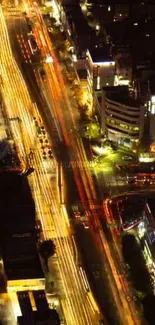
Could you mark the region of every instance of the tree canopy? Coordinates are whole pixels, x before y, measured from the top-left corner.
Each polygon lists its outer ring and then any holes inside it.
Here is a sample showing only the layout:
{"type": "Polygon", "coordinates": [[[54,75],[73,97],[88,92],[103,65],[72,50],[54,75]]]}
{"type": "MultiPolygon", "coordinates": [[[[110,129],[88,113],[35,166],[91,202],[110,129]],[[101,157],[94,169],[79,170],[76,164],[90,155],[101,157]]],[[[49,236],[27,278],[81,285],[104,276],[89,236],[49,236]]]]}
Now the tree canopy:
{"type": "Polygon", "coordinates": [[[50,239],[48,240],[46,240],[40,243],[39,250],[39,252],[41,256],[47,264],[48,259],[54,255],[56,251],[56,248],[54,242],[50,239]]]}

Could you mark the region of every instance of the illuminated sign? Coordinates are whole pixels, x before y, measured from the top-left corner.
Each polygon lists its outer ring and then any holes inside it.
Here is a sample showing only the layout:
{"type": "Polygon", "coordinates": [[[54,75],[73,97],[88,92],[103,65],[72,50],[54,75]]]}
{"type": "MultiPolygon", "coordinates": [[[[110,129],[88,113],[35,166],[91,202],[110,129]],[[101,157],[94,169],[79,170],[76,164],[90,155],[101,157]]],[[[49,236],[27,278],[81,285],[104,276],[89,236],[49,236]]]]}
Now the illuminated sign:
{"type": "Polygon", "coordinates": [[[155,153],[155,144],[151,144],[150,147],[150,151],[153,153],[155,153]]]}
{"type": "Polygon", "coordinates": [[[111,67],[109,66],[114,66],[115,64],[115,62],[113,61],[109,61],[105,62],[94,62],[94,65],[100,65],[108,67],[108,66],[111,67]]]}
{"type": "Polygon", "coordinates": [[[93,78],[97,78],[98,77],[99,67],[98,65],[94,65],[93,68],[93,78]]]}

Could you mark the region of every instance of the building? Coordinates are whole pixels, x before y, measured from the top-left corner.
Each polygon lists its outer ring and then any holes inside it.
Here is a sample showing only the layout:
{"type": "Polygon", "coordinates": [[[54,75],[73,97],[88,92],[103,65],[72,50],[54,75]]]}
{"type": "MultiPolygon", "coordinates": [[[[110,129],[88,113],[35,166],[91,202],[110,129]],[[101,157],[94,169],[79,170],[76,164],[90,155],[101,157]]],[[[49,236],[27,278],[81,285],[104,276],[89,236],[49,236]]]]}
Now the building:
{"type": "Polygon", "coordinates": [[[120,85],[131,85],[132,83],[132,71],[133,73],[132,65],[131,48],[130,50],[129,46],[122,46],[117,45],[117,46],[111,48],[111,52],[114,58],[116,66],[115,77],[114,85],[116,86],[120,85]]]}
{"type": "Polygon", "coordinates": [[[3,260],[5,272],[7,279],[7,289],[10,293],[19,291],[24,290],[44,290],[45,286],[45,277],[42,268],[38,253],[37,251],[35,238],[34,238],[29,234],[18,234],[8,240],[8,242],[4,245],[3,252],[3,260]]]}
{"type": "Polygon", "coordinates": [[[131,0],[120,0],[122,1],[115,0],[107,1],[109,0],[104,0],[104,4],[102,0],[86,0],[86,6],[88,11],[92,13],[95,17],[96,18],[105,22],[108,22],[112,20],[115,21],[121,21],[127,19],[135,20],[138,17],[142,19],[143,18],[150,18],[154,17],[155,13],[155,6],[153,0],[149,0],[145,1],[137,0],[136,3],[131,0]]]}
{"type": "Polygon", "coordinates": [[[115,62],[111,55],[110,54],[110,49],[109,45],[104,44],[102,47],[98,47],[90,48],[87,51],[87,58],[90,72],[93,82],[93,86],[94,90],[101,90],[103,87],[108,86],[114,86],[115,68],[115,62]]]}
{"type": "Polygon", "coordinates": [[[92,44],[96,43],[96,30],[90,27],[87,20],[83,14],[80,6],[78,5],[73,5],[67,6],[69,5],[63,7],[64,11],[64,15],[62,15],[62,20],[64,25],[65,33],[66,31],[66,36],[68,40],[72,46],[74,55],[79,59],[81,58],[85,58],[86,56],[86,51],[88,47],[92,44]]]}
{"type": "Polygon", "coordinates": [[[132,196],[128,196],[122,200],[118,200],[117,203],[117,208],[118,214],[120,221],[120,225],[122,229],[124,232],[129,231],[134,228],[138,226],[144,220],[145,216],[145,209],[146,203],[144,199],[138,196],[135,197],[131,195],[132,196]],[[134,205],[134,209],[133,207],[134,205]]]}
{"type": "Polygon", "coordinates": [[[35,207],[34,202],[28,182],[26,177],[15,172],[6,171],[4,172],[0,171],[0,201],[1,211],[2,219],[1,217],[0,238],[0,248],[4,242],[8,241],[11,236],[18,233],[29,233],[35,234],[35,207]]]}
{"type": "Polygon", "coordinates": [[[26,290],[29,288],[38,289],[44,289],[45,278],[42,269],[37,249],[37,236],[35,214],[35,206],[29,185],[26,177],[17,173],[7,171],[9,172],[0,172],[0,195],[1,215],[0,240],[0,249],[6,275],[7,279],[7,289],[11,292],[21,290],[26,290]]]}
{"type": "Polygon", "coordinates": [[[110,140],[116,141],[125,145],[131,146],[133,141],[139,141],[143,135],[144,123],[144,108],[139,101],[129,96],[128,86],[118,86],[116,87],[107,87],[103,88],[101,107],[101,127],[103,134],[107,135],[110,140]]]}
{"type": "Polygon", "coordinates": [[[38,291],[20,291],[17,293],[17,297],[19,305],[20,311],[20,315],[17,319],[17,323],[20,325],[28,325],[26,324],[33,325],[60,325],[60,319],[58,314],[56,310],[54,309],[49,309],[45,293],[42,289],[38,291]]]}

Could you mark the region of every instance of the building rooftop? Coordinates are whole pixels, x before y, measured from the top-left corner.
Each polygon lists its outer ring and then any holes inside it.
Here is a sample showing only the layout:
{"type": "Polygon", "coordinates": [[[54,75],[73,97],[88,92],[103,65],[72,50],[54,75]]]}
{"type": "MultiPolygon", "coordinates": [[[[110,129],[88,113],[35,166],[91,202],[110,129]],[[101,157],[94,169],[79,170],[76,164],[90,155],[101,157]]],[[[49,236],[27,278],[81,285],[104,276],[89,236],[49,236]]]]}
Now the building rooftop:
{"type": "Polygon", "coordinates": [[[36,240],[35,236],[31,236],[31,234],[25,234],[18,237],[11,237],[7,238],[7,242],[6,240],[2,249],[2,254],[5,256],[6,260],[10,260],[13,259],[26,257],[33,256],[36,254],[36,240]]]}
{"type": "Polygon", "coordinates": [[[94,63],[101,62],[108,62],[106,61],[114,62],[113,58],[112,57],[110,54],[110,46],[105,44],[102,45],[104,46],[97,47],[93,47],[89,48],[89,50],[92,60],[94,63]]]}
{"type": "Polygon", "coordinates": [[[106,97],[111,100],[119,103],[123,105],[127,105],[128,106],[140,108],[141,102],[140,100],[135,99],[130,96],[129,95],[128,87],[126,86],[117,86],[113,87],[104,87],[103,90],[106,91],[106,97]]]}
{"type": "Polygon", "coordinates": [[[49,306],[47,302],[45,291],[41,290],[33,290],[35,291],[31,291],[31,297],[33,296],[36,308],[36,309],[37,310],[33,311],[32,301],[30,298],[29,291],[18,291],[17,294],[19,304],[21,311],[22,316],[18,317],[18,324],[22,325],[33,324],[31,325],[37,324],[56,325],[60,325],[60,320],[59,315],[55,309],[49,309],[49,306]]]}
{"type": "Polygon", "coordinates": [[[75,5],[71,6],[64,6],[64,8],[67,18],[72,34],[72,39],[74,43],[75,41],[77,52],[82,52],[86,51],[86,50],[90,44],[95,44],[97,43],[97,39],[96,30],[90,27],[87,20],[83,14],[79,5],[75,5]]]}
{"type": "Polygon", "coordinates": [[[9,234],[27,232],[35,230],[35,207],[30,188],[28,183],[27,178],[14,172],[0,172],[0,199],[1,219],[0,236],[0,240],[9,234]]]}
{"type": "Polygon", "coordinates": [[[4,259],[4,266],[6,274],[8,281],[10,280],[14,280],[33,279],[42,279],[45,277],[43,272],[42,269],[39,257],[38,255],[31,256],[30,254],[30,256],[21,258],[21,257],[13,259],[8,260],[5,256],[4,259]]]}
{"type": "MultiPolygon", "coordinates": [[[[110,5],[115,4],[134,4],[135,2],[132,1],[134,0],[120,0],[122,1],[116,0],[103,0],[105,1],[101,0],[87,0],[87,3],[93,4],[98,5],[96,4],[103,5],[103,3],[106,4],[110,5]]],[[[142,2],[141,0],[136,0],[136,5],[137,4],[141,4],[142,2]]],[[[154,4],[153,0],[148,0],[147,3],[152,4],[154,4]]],[[[142,1],[144,2],[146,1],[142,1]]]]}
{"type": "Polygon", "coordinates": [[[88,23],[81,10],[81,7],[78,5],[75,5],[71,6],[64,6],[64,9],[69,22],[72,30],[73,26],[73,24],[76,31],[77,32],[83,32],[84,34],[91,31],[91,29],[88,23]]]}
{"type": "Polygon", "coordinates": [[[127,199],[122,202],[120,210],[121,212],[121,218],[125,226],[129,226],[142,219],[144,214],[145,205],[146,203],[144,199],[139,197],[128,197],[127,199]],[[134,205],[134,209],[133,207],[134,205]]]}

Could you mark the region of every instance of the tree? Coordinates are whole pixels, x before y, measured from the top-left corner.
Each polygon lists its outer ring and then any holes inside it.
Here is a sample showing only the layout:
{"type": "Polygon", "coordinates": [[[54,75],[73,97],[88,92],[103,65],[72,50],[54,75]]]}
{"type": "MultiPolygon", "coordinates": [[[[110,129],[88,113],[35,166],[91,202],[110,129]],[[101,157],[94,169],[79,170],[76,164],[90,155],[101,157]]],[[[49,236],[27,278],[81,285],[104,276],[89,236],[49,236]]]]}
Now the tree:
{"type": "Polygon", "coordinates": [[[48,259],[54,255],[56,251],[56,248],[54,242],[50,239],[48,240],[46,240],[40,243],[39,250],[39,252],[45,263],[45,265],[48,271],[48,259]]]}

